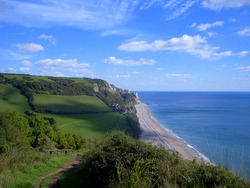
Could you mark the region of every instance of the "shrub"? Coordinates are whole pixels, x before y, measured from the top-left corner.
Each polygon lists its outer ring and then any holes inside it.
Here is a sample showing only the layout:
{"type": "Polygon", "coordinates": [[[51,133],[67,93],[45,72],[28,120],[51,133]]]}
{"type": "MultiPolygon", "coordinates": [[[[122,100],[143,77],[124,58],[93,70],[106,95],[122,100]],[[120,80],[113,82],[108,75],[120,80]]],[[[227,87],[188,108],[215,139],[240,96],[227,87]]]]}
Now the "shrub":
{"type": "Polygon", "coordinates": [[[72,186],[70,187],[115,187],[113,188],[126,187],[136,188],[153,187],[249,187],[250,183],[236,176],[224,167],[205,164],[199,164],[195,161],[185,161],[176,153],[170,153],[160,146],[154,146],[138,140],[135,140],[121,132],[112,132],[107,134],[105,138],[96,143],[96,144],[91,151],[89,151],[80,168],[73,172],[74,175],[69,175],[65,177],[59,182],[62,187],[72,186]]]}

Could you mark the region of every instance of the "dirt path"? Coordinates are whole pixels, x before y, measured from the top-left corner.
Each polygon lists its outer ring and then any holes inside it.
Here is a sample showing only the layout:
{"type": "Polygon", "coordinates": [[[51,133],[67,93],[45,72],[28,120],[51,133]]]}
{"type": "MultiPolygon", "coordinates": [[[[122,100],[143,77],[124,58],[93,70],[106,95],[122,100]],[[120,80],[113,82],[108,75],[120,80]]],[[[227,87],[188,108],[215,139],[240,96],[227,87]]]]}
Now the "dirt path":
{"type": "Polygon", "coordinates": [[[77,153],[73,154],[72,153],[69,163],[62,166],[62,168],[56,170],[48,173],[42,176],[36,181],[35,180],[34,187],[36,188],[40,188],[40,185],[43,180],[48,177],[55,175],[50,181],[48,184],[48,187],[51,188],[56,188],[58,187],[57,182],[63,175],[65,175],[71,171],[79,165],[81,161],[81,158],[77,160],[74,159],[77,157],[77,153]]]}

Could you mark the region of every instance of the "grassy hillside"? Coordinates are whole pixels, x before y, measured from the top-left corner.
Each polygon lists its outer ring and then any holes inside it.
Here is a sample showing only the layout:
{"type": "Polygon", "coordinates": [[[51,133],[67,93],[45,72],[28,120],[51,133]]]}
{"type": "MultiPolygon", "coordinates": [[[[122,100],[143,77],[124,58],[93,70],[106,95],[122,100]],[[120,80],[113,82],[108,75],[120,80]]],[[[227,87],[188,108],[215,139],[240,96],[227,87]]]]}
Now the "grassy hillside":
{"type": "Polygon", "coordinates": [[[127,91],[115,87],[102,80],[85,78],[70,78],[35,76],[15,74],[0,74],[0,103],[1,107],[0,111],[12,110],[24,113],[24,112],[28,112],[29,115],[36,114],[47,117],[54,118],[56,125],[66,133],[73,133],[80,134],[89,138],[92,137],[99,137],[103,135],[108,131],[115,129],[126,130],[136,136],[137,138],[140,132],[138,126],[138,119],[136,119],[134,105],[135,102],[134,95],[127,91]]]}
{"type": "Polygon", "coordinates": [[[15,88],[10,85],[6,85],[0,84],[0,104],[1,108],[0,109],[1,111],[8,110],[13,111],[13,110],[24,113],[25,111],[30,110],[31,110],[31,108],[28,104],[28,101],[26,97],[22,95],[21,94],[19,90],[15,88]]]}
{"type": "Polygon", "coordinates": [[[80,95],[78,96],[67,96],[53,95],[49,95],[35,94],[34,97],[34,105],[36,110],[42,111],[63,112],[79,113],[82,112],[104,112],[111,111],[113,110],[109,107],[98,98],[95,96],[80,95]]]}
{"type": "Polygon", "coordinates": [[[66,115],[60,114],[43,114],[47,117],[50,117],[55,119],[57,125],[64,133],[79,134],[86,138],[99,138],[105,135],[105,133],[111,130],[127,130],[128,128],[126,117],[121,114],[114,112],[110,113],[106,113],[102,114],[99,113],[95,114],[70,114],[66,115]]]}

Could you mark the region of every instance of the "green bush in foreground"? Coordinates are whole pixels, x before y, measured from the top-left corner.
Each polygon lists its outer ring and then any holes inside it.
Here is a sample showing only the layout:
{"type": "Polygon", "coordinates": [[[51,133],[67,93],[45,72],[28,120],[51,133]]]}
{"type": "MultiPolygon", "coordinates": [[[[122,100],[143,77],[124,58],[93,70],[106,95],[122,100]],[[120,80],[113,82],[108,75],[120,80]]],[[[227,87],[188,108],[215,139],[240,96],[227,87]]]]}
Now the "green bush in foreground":
{"type": "Polygon", "coordinates": [[[73,149],[78,150],[86,141],[84,138],[78,135],[69,134],[65,134],[58,130],[55,125],[52,125],[48,119],[40,116],[30,115],[32,116],[23,116],[22,114],[15,111],[6,111],[4,112],[0,112],[0,155],[2,154],[11,153],[16,150],[25,150],[28,148],[43,150],[48,149],[73,149]]]}
{"type": "Polygon", "coordinates": [[[133,139],[121,132],[111,132],[103,139],[96,143],[92,150],[86,154],[87,155],[79,168],[63,178],[60,182],[60,187],[88,187],[114,187],[118,188],[127,187],[136,188],[141,187],[145,188],[158,187],[238,187],[250,187],[250,183],[236,176],[232,172],[221,166],[217,166],[207,165],[203,163],[199,164],[194,161],[185,161],[176,153],[171,154],[162,147],[153,146],[140,141],[133,139]]]}

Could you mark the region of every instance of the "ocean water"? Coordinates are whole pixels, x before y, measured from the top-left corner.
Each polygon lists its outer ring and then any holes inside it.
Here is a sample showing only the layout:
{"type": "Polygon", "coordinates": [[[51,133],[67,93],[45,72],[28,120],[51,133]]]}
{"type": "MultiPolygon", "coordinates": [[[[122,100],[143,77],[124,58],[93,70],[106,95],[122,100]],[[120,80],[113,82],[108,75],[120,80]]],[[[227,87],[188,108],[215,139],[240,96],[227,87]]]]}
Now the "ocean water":
{"type": "Polygon", "coordinates": [[[222,165],[232,170],[241,176],[250,178],[250,92],[138,92],[141,102],[149,104],[148,108],[150,109],[152,115],[155,120],[181,138],[216,164],[222,165]]]}

